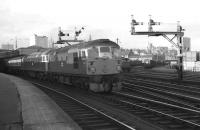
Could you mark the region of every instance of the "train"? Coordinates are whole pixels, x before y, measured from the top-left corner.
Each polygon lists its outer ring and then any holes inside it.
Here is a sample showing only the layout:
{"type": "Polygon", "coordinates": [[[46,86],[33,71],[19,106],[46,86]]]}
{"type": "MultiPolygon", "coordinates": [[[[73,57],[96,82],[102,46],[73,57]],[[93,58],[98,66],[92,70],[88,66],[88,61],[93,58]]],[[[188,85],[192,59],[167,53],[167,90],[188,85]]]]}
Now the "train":
{"type": "Polygon", "coordinates": [[[48,49],[32,53],[29,55],[12,58],[7,61],[8,67],[10,72],[17,73],[22,73],[35,78],[42,79],[40,80],[56,81],[67,84],[71,84],[71,85],[95,92],[106,92],[119,91],[121,88],[120,75],[121,69],[120,50],[120,46],[114,42],[108,39],[99,39],[86,42],[82,42],[72,45],[56,49],[48,49]]]}

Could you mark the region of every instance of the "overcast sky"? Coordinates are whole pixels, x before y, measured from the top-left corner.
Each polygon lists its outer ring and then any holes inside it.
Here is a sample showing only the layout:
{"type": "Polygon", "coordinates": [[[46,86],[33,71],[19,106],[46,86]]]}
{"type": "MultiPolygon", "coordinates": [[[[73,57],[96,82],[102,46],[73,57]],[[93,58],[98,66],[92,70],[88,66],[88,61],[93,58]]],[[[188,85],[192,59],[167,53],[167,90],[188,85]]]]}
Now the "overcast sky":
{"type": "MultiPolygon", "coordinates": [[[[7,41],[7,42],[16,37],[20,38],[29,37],[34,34],[42,35],[46,35],[54,31],[60,26],[64,29],[69,30],[73,30],[75,26],[78,28],[84,26],[86,28],[84,32],[80,37],[85,39],[89,37],[88,35],[91,34],[93,39],[100,38],[108,38],[114,41],[119,38],[121,46],[125,48],[146,48],[148,42],[152,42],[155,46],[167,46],[171,47],[171,44],[161,37],[154,38],[145,36],[134,36],[130,35],[130,30],[131,14],[134,14],[135,20],[147,23],[149,18],[148,15],[151,14],[154,21],[163,22],[159,27],[154,28],[159,30],[176,31],[176,22],[181,20],[181,25],[186,29],[185,36],[190,37],[193,50],[200,50],[200,7],[198,0],[0,0],[0,39],[1,43],[7,41]]],[[[146,25],[136,28],[138,31],[147,29],[146,25]]]]}

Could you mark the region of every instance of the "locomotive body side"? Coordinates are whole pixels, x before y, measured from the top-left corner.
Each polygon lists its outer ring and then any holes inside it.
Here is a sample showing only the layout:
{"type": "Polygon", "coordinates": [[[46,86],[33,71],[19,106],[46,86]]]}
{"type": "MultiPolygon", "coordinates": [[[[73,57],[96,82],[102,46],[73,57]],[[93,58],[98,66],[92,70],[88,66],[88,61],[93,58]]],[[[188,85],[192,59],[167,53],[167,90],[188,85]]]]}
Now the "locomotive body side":
{"type": "Polygon", "coordinates": [[[35,77],[41,79],[46,79],[50,81],[57,81],[68,84],[72,84],[85,89],[89,89],[95,92],[109,92],[113,90],[120,90],[121,87],[120,82],[119,74],[121,70],[120,66],[121,66],[119,51],[119,46],[115,43],[107,39],[99,39],[101,40],[96,40],[82,43],[62,48],[57,49],[53,49],[40,52],[36,52],[24,58],[23,63],[22,61],[21,69],[26,73],[32,77],[35,77]]]}
{"type": "Polygon", "coordinates": [[[56,73],[68,74],[85,75],[86,73],[85,69],[86,67],[84,60],[80,59],[82,58],[78,56],[78,49],[67,49],[64,51],[57,51],[53,53],[50,54],[49,68],[49,72],[56,73]]]}
{"type": "Polygon", "coordinates": [[[40,79],[45,78],[46,78],[46,74],[48,71],[49,58],[47,54],[46,53],[51,49],[39,52],[35,52],[29,55],[24,57],[24,59],[22,63],[21,69],[22,71],[30,76],[35,78],[36,77],[40,79]]]}

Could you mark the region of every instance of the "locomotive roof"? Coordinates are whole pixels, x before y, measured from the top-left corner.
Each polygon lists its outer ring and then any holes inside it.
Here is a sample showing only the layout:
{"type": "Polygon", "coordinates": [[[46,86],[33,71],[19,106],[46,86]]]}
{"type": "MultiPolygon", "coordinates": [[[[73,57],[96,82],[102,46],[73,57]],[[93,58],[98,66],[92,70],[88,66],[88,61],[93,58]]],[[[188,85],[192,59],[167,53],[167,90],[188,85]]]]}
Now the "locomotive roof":
{"type": "Polygon", "coordinates": [[[91,47],[94,46],[112,46],[118,48],[120,48],[120,46],[114,42],[109,40],[110,39],[97,39],[99,40],[94,40],[86,42],[83,42],[69,46],[68,46],[61,48],[60,48],[55,51],[59,53],[60,52],[66,51],[73,48],[78,48],[78,49],[91,47]]]}
{"type": "Polygon", "coordinates": [[[65,52],[69,50],[69,49],[76,48],[80,49],[82,48],[86,48],[94,46],[112,46],[118,48],[119,48],[119,45],[114,42],[109,40],[110,39],[97,39],[99,40],[94,40],[86,42],[83,42],[69,46],[64,47],[56,49],[51,49],[41,50],[37,52],[35,52],[29,55],[27,58],[40,57],[38,56],[44,55],[58,53],[65,52]]]}
{"type": "Polygon", "coordinates": [[[40,55],[45,55],[52,49],[47,49],[49,50],[41,50],[37,52],[31,53],[31,54],[26,57],[28,58],[34,58],[42,56],[40,55]]]}
{"type": "Polygon", "coordinates": [[[82,47],[98,46],[102,46],[100,45],[105,46],[113,46],[119,48],[119,45],[114,42],[109,40],[110,39],[96,39],[98,40],[87,41],[89,42],[79,43],[84,45],[82,47]]]}

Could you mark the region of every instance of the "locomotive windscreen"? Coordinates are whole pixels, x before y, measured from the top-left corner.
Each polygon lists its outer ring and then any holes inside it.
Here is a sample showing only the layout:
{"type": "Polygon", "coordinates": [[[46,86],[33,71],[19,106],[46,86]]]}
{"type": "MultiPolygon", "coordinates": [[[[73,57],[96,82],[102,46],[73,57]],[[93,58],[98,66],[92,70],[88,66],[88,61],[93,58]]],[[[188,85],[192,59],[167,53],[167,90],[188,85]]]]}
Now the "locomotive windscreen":
{"type": "Polygon", "coordinates": [[[100,52],[110,52],[110,48],[108,47],[100,47],[100,52]]]}

